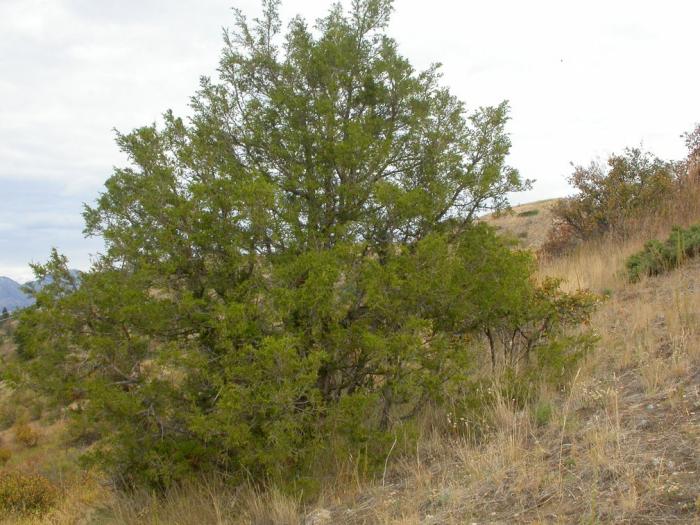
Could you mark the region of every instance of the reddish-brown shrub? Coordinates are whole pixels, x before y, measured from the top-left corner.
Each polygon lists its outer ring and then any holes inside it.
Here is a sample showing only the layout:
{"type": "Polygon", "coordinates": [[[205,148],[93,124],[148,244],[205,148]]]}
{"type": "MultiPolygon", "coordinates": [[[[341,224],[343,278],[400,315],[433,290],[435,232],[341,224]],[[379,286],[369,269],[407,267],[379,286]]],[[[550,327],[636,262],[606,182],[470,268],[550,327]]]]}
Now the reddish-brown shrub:
{"type": "Polygon", "coordinates": [[[606,164],[593,162],[588,167],[576,166],[568,180],[578,193],[558,202],[552,209],[555,221],[541,250],[543,256],[557,256],[569,251],[582,241],[608,236],[625,239],[631,235],[653,236],[666,233],[672,225],[689,226],[700,218],[700,125],[691,132],[684,135],[689,154],[684,161],[666,161],[638,148],[628,148],[620,155],[612,154],[606,164]]]}
{"type": "Polygon", "coordinates": [[[555,256],[561,256],[571,251],[578,243],[579,239],[573,227],[569,224],[560,220],[555,220],[549,231],[546,239],[540,249],[539,258],[555,256]]]}

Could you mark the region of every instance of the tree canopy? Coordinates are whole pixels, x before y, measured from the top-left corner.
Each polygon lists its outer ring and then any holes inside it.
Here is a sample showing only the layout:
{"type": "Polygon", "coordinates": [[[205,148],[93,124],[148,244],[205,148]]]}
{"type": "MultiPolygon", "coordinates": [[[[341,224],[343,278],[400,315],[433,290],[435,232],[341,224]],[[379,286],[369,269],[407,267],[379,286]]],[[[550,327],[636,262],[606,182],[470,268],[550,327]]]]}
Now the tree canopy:
{"type": "Polygon", "coordinates": [[[86,210],[87,233],[104,235],[109,244],[109,258],[136,257],[144,262],[167,261],[175,267],[210,257],[248,256],[330,248],[345,243],[362,243],[378,254],[397,242],[416,242],[450,220],[456,231],[470,224],[481,211],[504,207],[508,193],[525,187],[516,170],[505,164],[511,141],[505,131],[507,103],[470,112],[441,84],[438,65],[419,73],[399,54],[396,42],[383,33],[392,8],[390,0],[356,0],[347,15],[338,4],[311,30],[302,18],[292,20],[283,38],[276,0],[263,1],[263,16],[251,24],[237,11],[235,31],[226,32],[218,82],[205,77],[191,104],[194,114],[188,123],[167,112],[163,130],[151,125],[118,137],[118,143],[134,165],[116,171],[96,207],[86,210]],[[194,228],[208,233],[192,234],[194,228]]]}

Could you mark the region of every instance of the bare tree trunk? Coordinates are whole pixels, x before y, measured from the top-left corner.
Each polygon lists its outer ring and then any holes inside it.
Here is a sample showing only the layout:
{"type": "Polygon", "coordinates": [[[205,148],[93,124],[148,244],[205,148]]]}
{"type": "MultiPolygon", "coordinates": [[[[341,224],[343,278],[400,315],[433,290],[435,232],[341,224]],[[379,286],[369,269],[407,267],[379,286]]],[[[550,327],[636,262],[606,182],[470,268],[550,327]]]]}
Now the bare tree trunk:
{"type": "Polygon", "coordinates": [[[486,329],[485,332],[489,342],[490,351],[491,355],[491,360],[492,372],[495,372],[496,362],[496,355],[495,342],[492,333],[490,329],[486,329]]]}

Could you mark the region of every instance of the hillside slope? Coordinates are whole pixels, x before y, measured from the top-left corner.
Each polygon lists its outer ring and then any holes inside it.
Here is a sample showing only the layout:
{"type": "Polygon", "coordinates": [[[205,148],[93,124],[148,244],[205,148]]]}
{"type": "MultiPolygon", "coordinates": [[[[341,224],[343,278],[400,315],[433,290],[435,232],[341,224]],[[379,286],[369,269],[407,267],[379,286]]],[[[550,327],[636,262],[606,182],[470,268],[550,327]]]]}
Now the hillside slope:
{"type": "MultiPolygon", "coordinates": [[[[76,460],[79,450],[63,436],[64,418],[45,418],[30,423],[41,435],[39,446],[28,450],[18,443],[11,427],[0,433],[0,442],[13,453],[6,467],[41,472],[60,483],[63,497],[55,510],[43,518],[5,523],[177,524],[182,525],[221,524],[289,525],[462,524],[625,523],[629,524],[700,523],[700,260],[691,261],[676,271],[635,284],[628,284],[619,275],[625,257],[641,245],[639,239],[625,244],[592,244],[562,259],[542,263],[541,274],[566,278],[573,287],[582,286],[607,293],[608,298],[602,303],[590,326],[600,338],[596,351],[584,361],[567,387],[560,389],[543,386],[532,406],[520,408],[507,398],[498,397],[482,422],[448,419],[446,412],[427,414],[414,452],[401,455],[387,448],[386,470],[372,480],[365,477],[354,458],[348,458],[348,467],[335,478],[321,481],[319,498],[309,505],[274,488],[263,492],[228,485],[223,479],[176,488],[161,499],[150,493],[125,494],[114,492],[94,473],[82,471],[76,460]]],[[[525,224],[530,232],[543,229],[534,219],[544,217],[542,202],[515,209],[516,228],[525,224]],[[516,215],[537,208],[539,214],[516,215]]]]}
{"type": "Polygon", "coordinates": [[[537,250],[545,241],[552,224],[553,218],[551,211],[552,207],[557,203],[559,199],[549,199],[521,205],[513,206],[511,210],[501,213],[487,215],[481,219],[501,231],[518,239],[525,248],[537,250]]]}

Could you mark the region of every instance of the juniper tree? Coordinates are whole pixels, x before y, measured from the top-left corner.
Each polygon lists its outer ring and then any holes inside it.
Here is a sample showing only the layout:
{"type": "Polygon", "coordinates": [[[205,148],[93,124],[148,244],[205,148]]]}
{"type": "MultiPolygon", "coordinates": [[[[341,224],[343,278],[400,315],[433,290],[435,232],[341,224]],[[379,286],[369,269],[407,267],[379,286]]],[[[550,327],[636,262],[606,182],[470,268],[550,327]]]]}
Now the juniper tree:
{"type": "Polygon", "coordinates": [[[103,236],[107,248],[77,287],[68,286],[65,262],[56,254],[36,272],[59,275],[54,286],[35,292],[38,305],[24,313],[17,336],[31,377],[39,378],[50,362],[52,381],[36,385],[51,388],[57,399],[77,400],[84,434],[96,439],[95,456],[124,479],[163,485],[198,471],[216,469],[257,478],[301,473],[327,445],[330,434],[367,452],[395,422],[412,415],[427,400],[439,400],[446,385],[465,376],[473,345],[488,318],[507,314],[509,305],[533,292],[531,257],[504,244],[490,229],[473,224],[481,212],[506,207],[508,193],[528,186],[506,161],[510,146],[507,103],[470,111],[440,83],[439,66],[416,72],[385,31],[392,8],[390,0],[355,0],[347,13],[337,5],[312,28],[303,18],[294,18],[283,33],[276,0],[266,0],[261,17],[250,22],[237,11],[234,30],[227,32],[217,78],[203,78],[187,120],[166,112],[163,122],[118,135],[117,142],[131,162],[113,173],[95,205],[85,207],[86,235],[103,236]]]}

